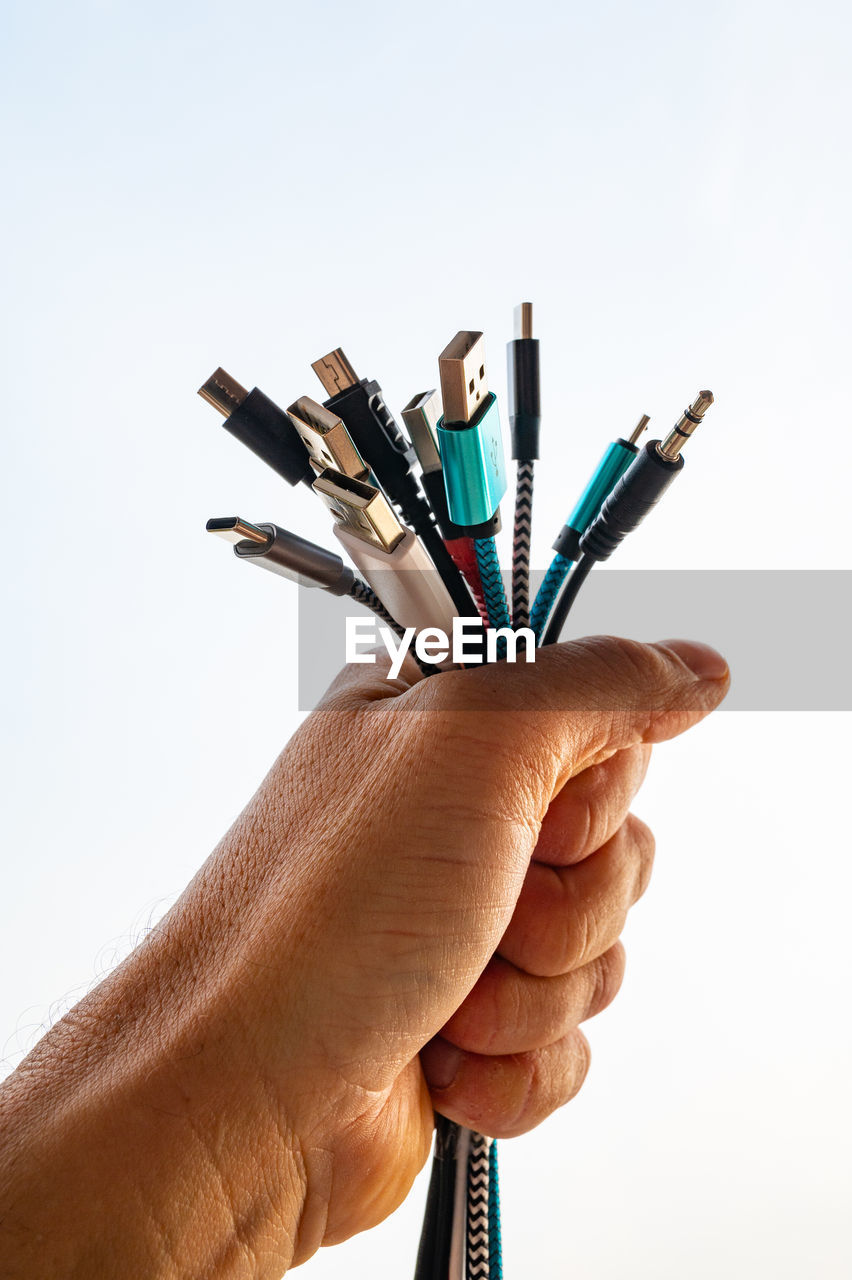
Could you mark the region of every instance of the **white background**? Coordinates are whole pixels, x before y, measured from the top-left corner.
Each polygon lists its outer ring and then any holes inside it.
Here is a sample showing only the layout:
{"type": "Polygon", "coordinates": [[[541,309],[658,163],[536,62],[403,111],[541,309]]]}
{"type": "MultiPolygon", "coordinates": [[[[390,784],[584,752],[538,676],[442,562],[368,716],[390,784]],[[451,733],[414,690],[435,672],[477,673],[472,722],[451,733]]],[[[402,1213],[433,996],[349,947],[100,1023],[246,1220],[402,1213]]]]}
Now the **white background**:
{"type": "MultiPolygon", "coordinates": [[[[92,1],[8,6],[4,66],[3,536],[3,852],[0,906],[0,1026],[6,1067],[162,913],[236,814],[295,725],[293,594],[273,578],[241,569],[203,527],[212,513],[275,520],[328,543],[328,519],[305,491],[293,492],[229,438],[194,391],[218,364],[282,402],[319,391],[309,361],[341,343],[360,372],[380,379],[394,407],[436,381],[436,354],[459,327],[486,331],[493,385],[502,397],[513,304],[531,297],[542,344],[546,460],[538,470],[535,561],[539,565],[603,445],[646,411],[664,429],[703,385],[718,397],[678,486],[618,557],[619,567],[848,568],[848,353],[850,348],[849,7],[832,3],[540,3],[128,4],[92,1]]],[[[578,1100],[532,1135],[503,1146],[507,1274],[565,1275],[577,1280],[848,1276],[852,1259],[845,1212],[849,1202],[848,715],[723,714],[659,753],[637,807],[659,836],[655,884],[627,928],[628,976],[616,1005],[590,1026],[594,1067],[578,1100]]],[[[307,1264],[311,1276],[387,1277],[411,1274],[423,1183],[386,1225],[307,1264]]],[[[801,662],[820,662],[819,617],[801,662]]]]}

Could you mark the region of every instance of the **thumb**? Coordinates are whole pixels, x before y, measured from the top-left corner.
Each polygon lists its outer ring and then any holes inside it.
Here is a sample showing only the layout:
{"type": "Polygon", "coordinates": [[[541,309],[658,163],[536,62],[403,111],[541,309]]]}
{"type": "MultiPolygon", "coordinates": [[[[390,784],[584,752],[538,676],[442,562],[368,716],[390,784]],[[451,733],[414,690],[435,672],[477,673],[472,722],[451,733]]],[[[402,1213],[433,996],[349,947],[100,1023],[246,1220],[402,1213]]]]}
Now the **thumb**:
{"type": "Polygon", "coordinates": [[[716,708],[728,692],[730,677],[726,660],[712,648],[696,641],[668,640],[652,644],[599,635],[539,649],[534,662],[515,664],[503,663],[462,672],[450,672],[421,683],[406,696],[443,711],[476,712],[465,729],[479,725],[484,742],[509,735],[517,759],[530,756],[540,762],[544,746],[556,767],[555,790],[575,774],[624,748],[638,744],[662,742],[684,732],[716,708]]]}

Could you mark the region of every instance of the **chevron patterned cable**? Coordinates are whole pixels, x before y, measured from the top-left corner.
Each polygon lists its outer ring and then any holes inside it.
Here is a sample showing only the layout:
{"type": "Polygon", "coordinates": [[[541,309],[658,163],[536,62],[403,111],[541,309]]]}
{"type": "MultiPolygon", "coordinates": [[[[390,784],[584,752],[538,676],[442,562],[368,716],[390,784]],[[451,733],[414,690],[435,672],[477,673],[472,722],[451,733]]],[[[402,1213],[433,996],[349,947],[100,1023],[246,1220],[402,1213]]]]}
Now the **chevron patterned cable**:
{"type": "Polygon", "coordinates": [[[365,582],[356,578],[353,583],[348,593],[353,600],[369,609],[393,631],[399,637],[404,636],[404,630],[386,610],[378,596],[365,582]]]}
{"type": "Polygon", "coordinates": [[[468,1166],[467,1237],[467,1280],[490,1280],[490,1233],[489,1210],[490,1160],[491,1139],[477,1133],[472,1133],[468,1166]]]}
{"type": "Polygon", "coordinates": [[[490,625],[496,628],[511,628],[511,621],[494,538],[476,539],[474,543],[490,625]]]}
{"type": "Polygon", "coordinates": [[[534,601],[529,623],[539,643],[554,603],[573,563],[557,552],[552,560],[534,601]]]}
{"type": "MultiPolygon", "coordinates": [[[[377,595],[365,582],[356,578],[349,590],[348,594],[353,600],[369,609],[401,639],[404,635],[404,630],[388,612],[377,595]]],[[[420,661],[412,648],[411,654],[421,671],[425,675],[431,675],[436,673],[436,668],[420,661]]]]}
{"type": "Polygon", "coordinates": [[[514,628],[529,627],[529,581],[534,473],[534,461],[518,461],[517,472],[513,540],[512,571],[512,620],[514,628]]]}

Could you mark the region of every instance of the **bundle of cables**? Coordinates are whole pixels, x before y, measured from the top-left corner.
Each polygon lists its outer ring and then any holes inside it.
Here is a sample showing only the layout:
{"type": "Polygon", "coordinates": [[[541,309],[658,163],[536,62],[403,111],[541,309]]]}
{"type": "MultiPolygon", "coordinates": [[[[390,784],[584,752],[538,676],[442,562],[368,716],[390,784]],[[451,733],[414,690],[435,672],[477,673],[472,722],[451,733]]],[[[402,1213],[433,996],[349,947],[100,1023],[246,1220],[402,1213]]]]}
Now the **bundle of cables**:
{"type": "MultiPolygon", "coordinates": [[[[713,402],[712,392],[701,391],[664,438],[639,445],[650,419],[644,414],[631,434],[610,444],[555,541],[553,558],[530,608],[530,566],[534,465],[539,456],[540,406],[539,343],[532,335],[532,304],[517,307],[515,337],[509,343],[509,411],[513,459],[517,462],[510,609],[496,548],[501,502],[507,483],[497,399],[488,388],[483,333],[459,331],[439,357],[440,389],[416,394],[402,411],[405,434],[387,407],[377,381],[359,378],[340,348],[312,364],[328,396],[322,404],[302,396],[285,411],[256,388],[249,392],[220,367],[198,392],[223,415],[225,427],[291,485],[306,483],[331,511],[335,534],[350,561],[273,523],[255,524],[234,516],[209,520],[206,528],[233,543],[235,555],[301,584],[349,597],[372,611],[398,635],[437,628],[450,635],[455,618],[478,618],[492,644],[484,646],[494,661],[505,655],[507,636],[525,630],[537,646],[557,642],[582,585],[596,562],[605,560],[649,512],[685,465],[681,451],[713,402]]],[[[434,1157],[414,1280],[502,1280],[497,1142],[436,1115],[434,1157]]],[[[424,676],[439,677],[440,667],[419,659],[424,676]]]]}

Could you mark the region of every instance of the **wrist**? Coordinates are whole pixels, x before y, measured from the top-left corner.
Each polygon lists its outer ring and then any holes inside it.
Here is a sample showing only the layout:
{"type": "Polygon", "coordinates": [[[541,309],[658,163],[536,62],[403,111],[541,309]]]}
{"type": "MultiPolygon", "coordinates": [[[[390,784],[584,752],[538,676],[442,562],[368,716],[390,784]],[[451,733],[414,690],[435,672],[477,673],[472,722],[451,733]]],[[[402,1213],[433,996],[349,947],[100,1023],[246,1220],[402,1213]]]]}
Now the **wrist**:
{"type": "Polygon", "coordinates": [[[9,1274],[55,1276],[85,1271],[94,1280],[122,1272],[178,1280],[201,1273],[277,1277],[308,1248],[313,1216],[307,1209],[307,1172],[298,1141],[280,1104],[281,1091],[269,1089],[252,1059],[252,1041],[235,1014],[234,996],[182,935],[179,914],[166,920],[120,968],[51,1030],[3,1087],[0,1153],[0,1239],[9,1274]]]}

